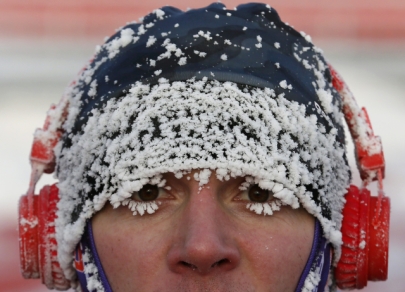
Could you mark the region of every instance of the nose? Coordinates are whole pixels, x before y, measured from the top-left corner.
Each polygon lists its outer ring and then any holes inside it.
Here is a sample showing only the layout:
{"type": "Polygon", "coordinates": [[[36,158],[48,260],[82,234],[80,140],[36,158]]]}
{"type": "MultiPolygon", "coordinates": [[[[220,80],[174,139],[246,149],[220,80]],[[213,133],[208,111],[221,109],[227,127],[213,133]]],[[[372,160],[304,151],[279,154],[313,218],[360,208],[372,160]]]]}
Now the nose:
{"type": "Polygon", "coordinates": [[[167,259],[170,270],[179,274],[194,273],[202,275],[207,275],[213,273],[218,274],[218,273],[230,271],[239,265],[240,259],[240,254],[236,244],[232,238],[229,220],[224,213],[219,204],[211,188],[203,188],[203,190],[192,193],[183,212],[180,216],[178,225],[175,230],[174,240],[168,253],[167,259]]]}

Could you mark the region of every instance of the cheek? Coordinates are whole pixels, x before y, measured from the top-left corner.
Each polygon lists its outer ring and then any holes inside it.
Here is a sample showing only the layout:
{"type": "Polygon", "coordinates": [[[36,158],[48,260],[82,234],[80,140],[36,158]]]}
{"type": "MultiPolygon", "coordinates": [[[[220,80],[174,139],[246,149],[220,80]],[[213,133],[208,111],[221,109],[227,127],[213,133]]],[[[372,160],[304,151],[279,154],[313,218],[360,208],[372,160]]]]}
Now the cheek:
{"type": "Polygon", "coordinates": [[[118,224],[114,224],[114,220],[105,221],[103,216],[95,216],[92,221],[94,236],[98,253],[104,269],[110,283],[114,291],[130,291],[135,282],[141,287],[150,285],[150,280],[163,273],[167,266],[162,261],[166,260],[166,255],[169,248],[168,227],[160,226],[149,226],[146,228],[139,219],[132,217],[127,220],[121,220],[118,224]]]}
{"type": "MultiPolygon", "coordinates": [[[[257,228],[241,231],[241,234],[247,234],[247,236],[240,237],[239,244],[244,256],[243,256],[246,266],[248,266],[252,277],[256,277],[264,286],[271,287],[277,286],[276,291],[294,291],[303,270],[308,259],[312,246],[314,231],[314,222],[313,218],[307,218],[302,222],[293,222],[296,224],[284,224],[284,222],[277,224],[261,224],[257,228]]],[[[273,220],[268,217],[268,221],[273,220]]]]}

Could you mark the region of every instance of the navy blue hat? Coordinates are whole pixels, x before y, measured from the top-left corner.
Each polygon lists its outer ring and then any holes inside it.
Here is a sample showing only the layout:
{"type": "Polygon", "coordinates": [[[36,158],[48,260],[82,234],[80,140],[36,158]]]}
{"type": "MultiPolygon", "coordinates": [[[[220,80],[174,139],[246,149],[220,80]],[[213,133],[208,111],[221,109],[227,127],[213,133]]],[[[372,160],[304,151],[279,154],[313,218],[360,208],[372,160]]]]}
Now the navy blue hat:
{"type": "Polygon", "coordinates": [[[160,174],[171,172],[182,175],[182,171],[202,168],[204,178],[213,170],[220,179],[232,176],[243,176],[265,189],[273,191],[278,203],[249,204],[248,208],[256,213],[270,215],[282,205],[301,206],[320,221],[326,239],[334,245],[337,259],[340,255],[342,210],[345,192],[351,178],[346,156],[344,132],[342,122],[341,98],[331,84],[331,74],[321,51],[312,44],[309,37],[281,21],[276,11],[267,5],[252,3],[238,6],[235,10],[227,10],[224,5],[216,3],[207,7],[184,12],[172,7],[159,8],[144,18],[142,23],[131,23],[121,28],[99,48],[97,54],[66,93],[68,116],[63,126],[64,134],[56,150],[60,197],[57,226],[58,257],[65,274],[72,275],[71,255],[81,237],[87,221],[108,202],[115,206],[126,205],[136,214],[153,213],[159,206],[153,202],[143,203],[131,201],[131,195],[147,183],[162,185],[160,174]]]}
{"type": "MultiPolygon", "coordinates": [[[[91,81],[97,83],[97,96],[91,96],[91,85],[87,78],[79,85],[84,92],[81,98],[84,102],[75,129],[79,130],[86,122],[89,112],[94,108],[100,108],[107,100],[119,97],[126,93],[136,80],[148,84],[156,84],[161,77],[170,81],[187,80],[194,77],[198,80],[205,77],[209,80],[230,81],[238,84],[262,88],[266,87],[275,89],[277,95],[284,93],[287,99],[307,105],[308,115],[315,114],[324,125],[330,129],[330,123],[339,128],[339,141],[344,144],[343,130],[336,121],[333,112],[321,108],[324,104],[316,90],[322,87],[314,74],[308,74],[308,70],[326,64],[322,55],[305,34],[298,32],[286,23],[282,22],[276,10],[264,4],[253,3],[241,5],[234,10],[227,10],[222,3],[214,3],[207,7],[184,12],[176,8],[167,6],[157,10],[145,17],[142,24],[130,24],[122,28],[103,45],[88,68],[94,70],[91,81]],[[126,44],[124,38],[134,36],[134,40],[126,44]]],[[[330,70],[322,70],[323,78],[326,82],[326,89],[330,91],[329,102],[340,105],[340,97],[331,85],[331,77],[330,70]]]]}

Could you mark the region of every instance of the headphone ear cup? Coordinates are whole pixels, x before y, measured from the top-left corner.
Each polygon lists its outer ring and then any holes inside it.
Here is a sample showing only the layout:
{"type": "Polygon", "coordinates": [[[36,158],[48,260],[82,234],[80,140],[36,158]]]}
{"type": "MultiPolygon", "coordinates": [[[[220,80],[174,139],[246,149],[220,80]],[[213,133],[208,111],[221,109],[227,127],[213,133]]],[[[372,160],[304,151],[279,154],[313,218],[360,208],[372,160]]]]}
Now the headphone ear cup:
{"type": "Polygon", "coordinates": [[[56,232],[55,223],[57,207],[57,204],[59,200],[59,191],[57,185],[55,184],[50,186],[45,186],[40,192],[38,204],[39,218],[39,253],[41,277],[43,283],[50,289],[66,290],[66,289],[70,288],[70,283],[65,277],[57,259],[57,251],[56,232]]]}
{"type": "Polygon", "coordinates": [[[372,281],[383,281],[387,280],[388,272],[388,262],[389,240],[390,207],[390,197],[383,197],[381,203],[381,210],[378,204],[378,197],[371,197],[370,204],[370,210],[372,215],[370,219],[369,234],[369,256],[370,254],[369,262],[368,279],[372,281]]]}
{"type": "Polygon", "coordinates": [[[37,196],[33,196],[33,200],[32,213],[29,213],[29,201],[27,195],[22,195],[19,201],[19,220],[18,224],[19,238],[20,262],[21,272],[23,277],[27,279],[35,279],[40,277],[39,267],[38,248],[39,245],[38,240],[38,220],[37,216],[38,212],[38,203],[37,196]]]}
{"type": "MultiPolygon", "coordinates": [[[[55,236],[55,223],[57,207],[57,203],[59,200],[57,185],[55,184],[51,186],[46,186],[41,189],[39,196],[33,196],[36,207],[33,221],[36,225],[32,228],[28,228],[22,229],[21,218],[20,221],[20,249],[22,273],[25,278],[41,278],[42,282],[50,289],[66,290],[70,288],[70,283],[65,277],[61,268],[57,260],[57,244],[55,236]]],[[[27,217],[28,197],[24,195],[20,200],[20,217],[23,218],[27,217]]]]}
{"type": "Polygon", "coordinates": [[[336,280],[337,284],[340,289],[360,289],[367,285],[367,274],[368,258],[367,254],[368,244],[368,227],[369,201],[370,195],[368,190],[364,189],[361,191],[355,186],[351,185],[348,190],[347,194],[345,195],[346,203],[342,212],[343,216],[342,227],[341,226],[343,244],[342,245],[342,254],[335,271],[336,280]]]}
{"type": "Polygon", "coordinates": [[[385,197],[382,200],[381,210],[378,204],[378,197],[371,197],[369,191],[364,187],[361,191],[355,186],[351,185],[345,197],[346,203],[343,212],[343,218],[341,231],[343,240],[341,257],[336,267],[335,274],[337,285],[340,289],[361,289],[366,286],[368,280],[378,281],[387,279],[388,263],[389,207],[389,198],[385,197]],[[373,218],[377,218],[378,227],[373,218]]]}

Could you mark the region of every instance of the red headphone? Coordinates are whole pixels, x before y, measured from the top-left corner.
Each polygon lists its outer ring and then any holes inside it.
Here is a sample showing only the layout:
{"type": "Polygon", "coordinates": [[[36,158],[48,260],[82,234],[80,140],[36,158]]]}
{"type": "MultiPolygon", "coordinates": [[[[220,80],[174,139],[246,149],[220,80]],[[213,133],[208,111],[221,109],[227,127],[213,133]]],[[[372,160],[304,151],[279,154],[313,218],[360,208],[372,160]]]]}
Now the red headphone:
{"type": "Polygon", "coordinates": [[[359,109],[350,90],[336,71],[329,65],[332,75],[333,85],[342,97],[344,115],[355,146],[355,152],[357,164],[363,184],[361,188],[351,185],[345,197],[346,203],[343,210],[342,233],[343,244],[341,257],[335,270],[336,283],[340,289],[361,289],[367,285],[367,281],[382,281],[387,280],[388,264],[389,225],[390,203],[389,197],[385,197],[383,189],[383,180],[385,172],[385,161],[380,137],[374,135],[368,115],[365,108],[359,109]],[[372,181],[378,181],[378,197],[371,196],[366,184],[372,181]]]}
{"type": "MultiPolygon", "coordinates": [[[[342,254],[335,270],[336,283],[340,289],[360,289],[366,286],[368,281],[382,281],[387,279],[388,265],[389,222],[390,204],[389,198],[384,196],[382,180],[384,176],[384,159],[381,141],[378,136],[374,136],[370,122],[365,108],[359,109],[353,96],[344,82],[335,70],[330,66],[332,75],[333,85],[342,97],[344,115],[355,145],[357,163],[363,183],[361,188],[351,185],[345,197],[346,201],[343,211],[342,233],[343,237],[342,254]],[[378,180],[378,197],[371,196],[366,183],[378,180]]],[[[23,278],[41,278],[43,283],[50,289],[66,290],[70,288],[70,283],[65,277],[57,259],[57,244],[55,236],[55,222],[58,199],[58,188],[56,184],[43,187],[38,195],[34,195],[35,185],[43,173],[53,173],[55,166],[54,148],[62,134],[61,126],[67,115],[66,111],[67,105],[65,98],[56,106],[52,105],[51,110],[58,109],[60,113],[55,124],[55,117],[48,114],[44,127],[36,132],[30,156],[32,171],[28,193],[20,198],[19,205],[19,226],[20,262],[23,278]]]]}

